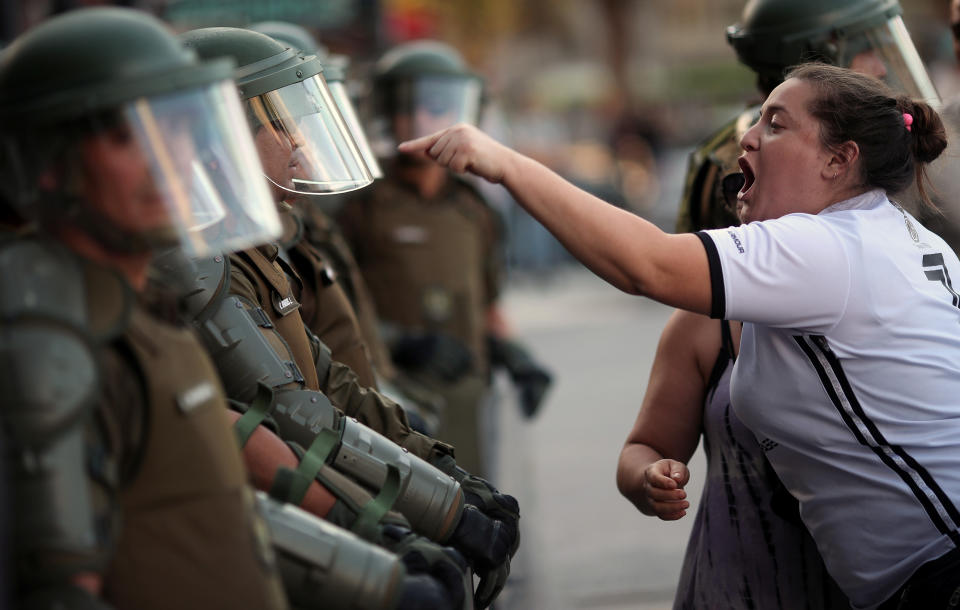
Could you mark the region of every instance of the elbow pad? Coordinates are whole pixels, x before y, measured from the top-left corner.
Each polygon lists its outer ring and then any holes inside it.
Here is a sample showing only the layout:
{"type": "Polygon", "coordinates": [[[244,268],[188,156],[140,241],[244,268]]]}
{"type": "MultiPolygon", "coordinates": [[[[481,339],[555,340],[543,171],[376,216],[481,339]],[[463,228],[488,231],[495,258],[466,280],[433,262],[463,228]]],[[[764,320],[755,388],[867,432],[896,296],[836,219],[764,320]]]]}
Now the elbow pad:
{"type": "Polygon", "coordinates": [[[185,317],[190,320],[197,330],[202,343],[214,362],[228,397],[241,402],[253,402],[259,383],[271,388],[296,386],[303,383],[304,377],[295,363],[287,345],[274,328],[267,313],[256,304],[229,293],[229,259],[221,255],[197,259],[188,258],[180,249],[169,251],[158,257],[154,264],[166,283],[174,287],[180,295],[185,317]]]}

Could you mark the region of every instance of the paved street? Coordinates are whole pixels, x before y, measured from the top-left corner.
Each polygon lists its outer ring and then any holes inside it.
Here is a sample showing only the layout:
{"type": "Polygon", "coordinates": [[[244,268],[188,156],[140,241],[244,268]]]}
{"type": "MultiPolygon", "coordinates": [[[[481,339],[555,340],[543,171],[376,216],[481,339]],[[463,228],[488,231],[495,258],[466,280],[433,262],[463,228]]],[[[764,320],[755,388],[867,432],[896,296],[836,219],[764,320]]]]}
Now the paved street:
{"type": "MultiPolygon", "coordinates": [[[[502,488],[516,494],[521,504],[523,544],[515,560],[511,582],[497,608],[558,610],[571,609],[669,609],[694,511],[681,521],[668,523],[644,516],[618,494],[615,484],[616,460],[644,393],[657,339],[671,310],[648,300],[624,295],[579,267],[564,270],[545,281],[515,282],[503,299],[507,314],[521,337],[555,374],[556,382],[541,413],[532,421],[520,420],[519,411],[508,401],[493,415],[499,418],[495,478],[502,488]]],[[[703,469],[703,458],[699,452],[692,462],[691,501],[695,504],[703,469]]],[[[503,378],[498,383],[499,391],[509,397],[512,390],[503,378]]]]}

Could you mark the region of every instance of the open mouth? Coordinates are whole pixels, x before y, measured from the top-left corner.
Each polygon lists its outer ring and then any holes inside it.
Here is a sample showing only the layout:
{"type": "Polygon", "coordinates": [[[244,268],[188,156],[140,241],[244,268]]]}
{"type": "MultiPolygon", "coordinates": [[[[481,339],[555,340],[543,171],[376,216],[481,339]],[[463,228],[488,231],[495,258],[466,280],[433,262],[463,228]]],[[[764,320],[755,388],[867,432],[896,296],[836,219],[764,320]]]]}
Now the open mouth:
{"type": "Polygon", "coordinates": [[[737,160],[743,174],[743,184],[737,195],[737,199],[743,199],[756,182],[756,177],[754,172],[748,162],[744,157],[741,157],[737,160]]]}

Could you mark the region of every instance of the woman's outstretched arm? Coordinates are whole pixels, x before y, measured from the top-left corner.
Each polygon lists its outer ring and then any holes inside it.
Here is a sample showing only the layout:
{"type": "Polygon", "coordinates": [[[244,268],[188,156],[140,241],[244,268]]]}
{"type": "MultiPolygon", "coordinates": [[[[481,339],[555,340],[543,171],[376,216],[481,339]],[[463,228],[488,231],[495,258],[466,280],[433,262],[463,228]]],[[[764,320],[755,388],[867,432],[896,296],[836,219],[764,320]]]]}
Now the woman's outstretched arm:
{"type": "Polygon", "coordinates": [[[424,154],[457,173],[471,172],[491,182],[502,183],[528,212],[556,236],[573,255],[595,273],[623,291],[648,297],[673,306],[704,314],[710,314],[711,288],[707,256],[700,239],[693,234],[669,235],[648,221],[605,202],[574,186],[543,165],[497,142],[473,126],[460,124],[435,134],[400,144],[399,151],[409,154],[424,154]]]}

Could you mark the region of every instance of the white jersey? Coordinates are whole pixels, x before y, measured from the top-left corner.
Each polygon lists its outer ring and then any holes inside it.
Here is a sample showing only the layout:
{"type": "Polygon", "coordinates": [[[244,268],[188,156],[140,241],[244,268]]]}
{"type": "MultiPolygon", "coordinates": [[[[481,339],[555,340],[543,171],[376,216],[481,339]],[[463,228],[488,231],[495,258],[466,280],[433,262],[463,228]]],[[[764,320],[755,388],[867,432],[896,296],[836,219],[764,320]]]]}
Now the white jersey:
{"type": "Polygon", "coordinates": [[[950,278],[960,278],[960,262],[943,241],[876,190],[832,206],[817,215],[791,214],[778,219],[699,233],[709,256],[713,289],[713,316],[745,321],[730,393],[736,414],[753,431],[783,483],[799,501],[802,517],[834,578],[857,608],[872,608],[890,597],[920,565],[960,545],[960,298],[950,278]]]}

